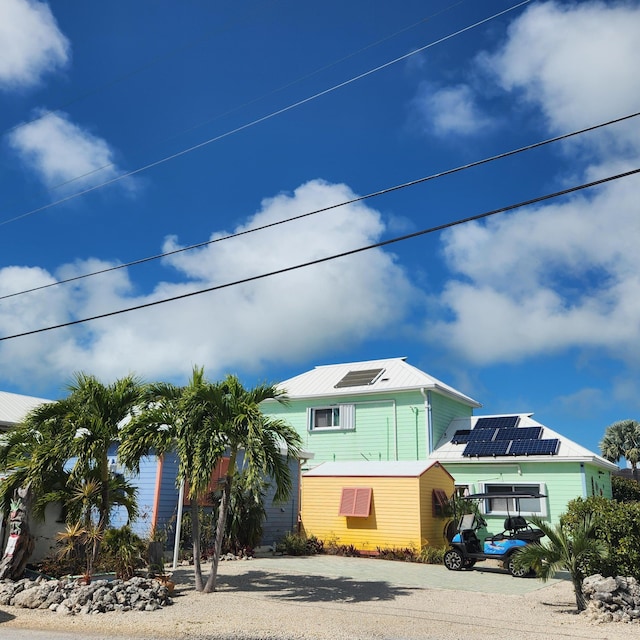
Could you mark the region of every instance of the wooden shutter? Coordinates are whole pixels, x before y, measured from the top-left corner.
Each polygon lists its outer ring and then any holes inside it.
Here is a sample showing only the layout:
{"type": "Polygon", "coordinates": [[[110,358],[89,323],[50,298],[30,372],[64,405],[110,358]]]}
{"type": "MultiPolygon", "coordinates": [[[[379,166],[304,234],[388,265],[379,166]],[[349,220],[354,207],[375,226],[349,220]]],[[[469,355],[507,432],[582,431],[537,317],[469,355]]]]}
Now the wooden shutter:
{"type": "Polygon", "coordinates": [[[370,513],[372,492],[372,488],[368,487],[343,487],[342,492],[339,512],[338,516],[357,517],[368,517],[370,513]]]}
{"type": "Polygon", "coordinates": [[[445,509],[448,503],[448,498],[446,492],[443,490],[438,488],[434,488],[432,492],[433,512],[434,516],[443,516],[445,512],[445,509]]]}

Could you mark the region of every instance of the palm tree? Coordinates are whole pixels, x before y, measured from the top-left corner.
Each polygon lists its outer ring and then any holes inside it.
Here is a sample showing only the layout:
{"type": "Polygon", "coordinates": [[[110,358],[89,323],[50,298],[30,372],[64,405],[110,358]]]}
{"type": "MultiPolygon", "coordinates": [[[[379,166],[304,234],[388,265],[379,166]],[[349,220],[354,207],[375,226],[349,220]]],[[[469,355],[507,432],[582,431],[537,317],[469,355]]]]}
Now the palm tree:
{"type": "Polygon", "coordinates": [[[178,458],[177,484],[188,484],[192,523],[195,588],[202,592],[204,584],[201,567],[201,553],[198,501],[208,490],[213,469],[224,454],[225,446],[221,439],[209,438],[206,442],[201,436],[204,409],[190,400],[201,395],[203,389],[211,385],[204,379],[204,369],[195,366],[187,386],[181,387],[166,383],[150,384],[145,391],[143,403],[131,415],[129,421],[121,430],[121,444],[118,452],[119,460],[138,471],[141,458],[152,454],[159,456],[175,451],[178,458]]]}
{"type": "MultiPolygon", "coordinates": [[[[116,480],[111,473],[109,455],[119,438],[119,424],[141,401],[141,384],[134,376],[128,376],[108,385],[103,384],[93,376],[78,372],[67,388],[69,395],[62,400],[41,405],[28,414],[23,424],[8,434],[0,447],[0,467],[11,473],[6,487],[0,488],[0,496],[6,504],[10,491],[17,486],[28,486],[38,509],[43,511],[47,500],[55,495],[68,497],[84,484],[85,495],[81,501],[84,506],[85,525],[94,512],[97,516],[95,537],[98,542],[109,523],[110,514],[116,503],[128,506],[130,515],[135,515],[135,492],[128,483],[116,480]]],[[[100,544],[93,544],[91,563],[95,562],[100,544]]],[[[73,499],[64,503],[74,513],[73,499]]]]}
{"type": "Polygon", "coordinates": [[[544,543],[528,544],[518,554],[515,561],[519,566],[532,568],[541,580],[545,581],[553,577],[558,570],[567,570],[570,574],[575,594],[578,611],[583,611],[586,607],[586,599],[582,590],[582,583],[585,577],[583,568],[589,558],[596,556],[605,557],[608,550],[605,543],[595,537],[595,527],[591,514],[585,516],[581,523],[570,531],[567,526],[562,524],[554,526],[538,518],[532,518],[531,522],[537,527],[542,530],[547,538],[544,543]]]}
{"type": "Polygon", "coordinates": [[[234,476],[240,450],[244,453],[242,463],[247,485],[259,491],[265,477],[271,477],[275,483],[274,501],[284,500],[291,493],[292,483],[288,464],[290,459],[298,457],[301,444],[300,437],[292,427],[283,421],[269,418],[261,412],[260,403],[271,398],[286,403],[285,393],[272,385],[264,384],[246,390],[236,376],[228,375],[223,382],[203,388],[199,394],[192,398],[193,405],[202,409],[203,427],[202,438],[219,443],[221,434],[228,449],[229,464],[222,488],[210,574],[204,589],[206,593],[215,591],[218,567],[226,525],[234,476]]]}
{"type": "Polygon", "coordinates": [[[640,461],[640,422],[630,419],[614,422],[606,428],[604,437],[600,444],[600,447],[603,457],[608,460],[617,463],[623,456],[631,465],[634,480],[638,481],[638,465],[640,461]]]}

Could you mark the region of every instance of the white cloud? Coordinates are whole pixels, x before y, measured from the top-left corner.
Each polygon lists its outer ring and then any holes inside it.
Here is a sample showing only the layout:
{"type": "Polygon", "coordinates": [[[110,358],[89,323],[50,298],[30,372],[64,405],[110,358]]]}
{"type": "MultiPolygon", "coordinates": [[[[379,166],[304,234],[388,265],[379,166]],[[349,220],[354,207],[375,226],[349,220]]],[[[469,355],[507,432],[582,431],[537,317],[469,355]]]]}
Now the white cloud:
{"type": "Polygon", "coordinates": [[[9,143],[27,167],[33,170],[49,189],[61,187],[63,192],[71,192],[110,180],[120,172],[114,161],[114,152],[105,140],[72,122],[66,114],[59,112],[47,114],[12,131],[9,136],[9,143]]]}
{"type": "Polygon", "coordinates": [[[491,120],[483,114],[477,104],[475,95],[468,85],[459,85],[437,89],[431,85],[425,83],[421,87],[417,96],[413,102],[413,108],[419,120],[427,131],[439,136],[460,135],[473,135],[491,125],[491,120]]]}
{"type": "MultiPolygon", "coordinates": [[[[118,377],[132,371],[151,378],[171,378],[188,373],[193,364],[205,365],[208,375],[215,376],[241,366],[255,370],[267,362],[300,360],[330,348],[348,347],[399,323],[416,293],[391,253],[378,249],[233,287],[51,333],[0,343],[0,365],[10,366],[15,376],[66,378],[75,370],[88,370],[102,378],[118,377]]],[[[0,313],[0,328],[3,334],[70,320],[177,295],[295,265],[377,242],[385,228],[379,213],[360,202],[283,225],[166,258],[163,265],[172,271],[172,282],[159,283],[149,295],[137,296],[128,272],[121,270],[30,295],[28,322],[22,314],[25,302],[22,297],[7,299],[0,313]]],[[[259,211],[235,233],[353,198],[355,194],[346,186],[313,181],[300,186],[295,192],[264,200],[259,211]]],[[[24,287],[26,278],[38,283],[52,277],[40,270],[23,268],[23,281],[15,283],[15,271],[0,269],[0,287],[24,287]]],[[[62,267],[55,276],[61,278],[108,266],[95,260],[62,267]]],[[[176,238],[168,238],[165,249],[179,247],[176,238]]]]}
{"type": "MultiPolygon", "coordinates": [[[[444,235],[444,255],[454,275],[444,287],[439,300],[444,319],[428,326],[430,340],[443,341],[474,363],[513,362],[541,354],[559,352],[575,347],[603,350],[630,363],[640,363],[640,257],[636,244],[640,234],[639,179],[631,177],[556,203],[488,220],[485,224],[463,225],[444,235]]],[[[504,46],[484,59],[490,61],[503,88],[523,93],[534,107],[543,112],[552,131],[574,129],[638,110],[640,99],[635,50],[640,26],[640,8],[623,4],[610,6],[599,3],[564,4],[548,3],[535,5],[513,23],[504,46]]],[[[597,137],[589,136],[579,143],[586,154],[573,154],[566,175],[580,173],[590,179],[635,166],[640,158],[640,136],[628,134],[637,124],[616,126],[597,137]]]]}
{"type": "Polygon", "coordinates": [[[0,89],[12,89],[32,86],[39,83],[43,75],[65,66],[69,59],[70,44],[59,29],[48,5],[34,0],[1,0],[0,5],[0,52],[0,89]]]}
{"type": "Polygon", "coordinates": [[[637,69],[637,45],[640,32],[640,7],[622,3],[585,2],[565,5],[555,2],[532,5],[522,17],[512,24],[506,44],[495,54],[486,58],[498,76],[499,82],[506,90],[521,90],[529,101],[542,109],[553,130],[564,132],[637,111],[640,94],[637,69]]]}

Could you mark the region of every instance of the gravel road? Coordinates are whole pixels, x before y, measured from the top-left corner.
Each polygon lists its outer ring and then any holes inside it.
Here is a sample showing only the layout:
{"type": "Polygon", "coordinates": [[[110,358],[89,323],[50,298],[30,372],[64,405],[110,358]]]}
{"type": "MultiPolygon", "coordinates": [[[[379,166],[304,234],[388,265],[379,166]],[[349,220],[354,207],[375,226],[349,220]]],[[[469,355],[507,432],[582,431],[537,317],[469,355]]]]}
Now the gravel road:
{"type": "Polygon", "coordinates": [[[534,639],[628,640],[630,636],[640,637],[640,625],[611,624],[597,625],[574,613],[575,603],[570,581],[559,579],[545,586],[536,579],[518,579],[492,568],[458,573],[448,572],[442,567],[396,563],[367,559],[319,557],[302,560],[266,559],[221,563],[218,592],[211,594],[196,593],[192,586],[191,568],[181,568],[173,574],[177,583],[174,605],[155,612],[112,613],[87,616],[62,616],[49,612],[0,607],[0,640],[125,640],[157,640],[172,638],[179,640],[258,639],[301,640],[385,639],[481,640],[534,639]]]}

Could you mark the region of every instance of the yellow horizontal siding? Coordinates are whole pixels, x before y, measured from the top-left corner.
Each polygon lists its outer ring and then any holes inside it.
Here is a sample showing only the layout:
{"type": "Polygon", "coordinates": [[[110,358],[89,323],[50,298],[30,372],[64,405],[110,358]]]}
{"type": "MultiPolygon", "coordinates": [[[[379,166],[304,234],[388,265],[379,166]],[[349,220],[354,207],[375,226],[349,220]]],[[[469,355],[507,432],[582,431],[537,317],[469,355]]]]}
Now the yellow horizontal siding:
{"type": "Polygon", "coordinates": [[[454,479],[445,469],[439,465],[432,467],[420,477],[420,496],[421,546],[428,545],[434,547],[441,547],[447,543],[444,530],[447,518],[434,516],[433,495],[433,489],[441,489],[449,498],[454,492],[454,479]]]}
{"type": "Polygon", "coordinates": [[[418,478],[342,477],[302,477],[302,504],[301,515],[303,529],[307,535],[314,535],[326,542],[337,539],[337,544],[352,545],[363,551],[375,551],[377,547],[385,548],[398,547],[419,547],[421,538],[418,478]],[[368,518],[338,516],[343,487],[372,487],[371,511],[368,518]]]}
{"type": "Polygon", "coordinates": [[[419,550],[423,545],[440,546],[445,543],[444,530],[445,519],[433,516],[433,488],[441,489],[449,496],[454,492],[454,480],[440,465],[432,467],[420,477],[302,477],[301,511],[302,526],[307,535],[314,535],[326,542],[334,539],[338,544],[351,545],[362,551],[374,551],[378,548],[399,548],[412,547],[419,550]],[[372,487],[371,511],[368,518],[338,516],[343,487],[372,487]]]}

